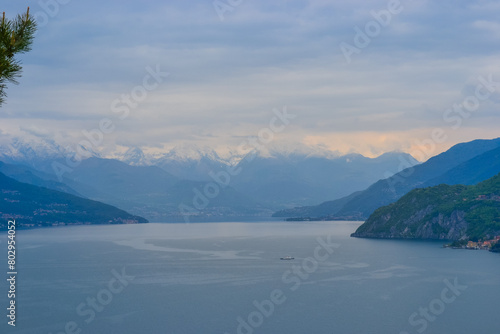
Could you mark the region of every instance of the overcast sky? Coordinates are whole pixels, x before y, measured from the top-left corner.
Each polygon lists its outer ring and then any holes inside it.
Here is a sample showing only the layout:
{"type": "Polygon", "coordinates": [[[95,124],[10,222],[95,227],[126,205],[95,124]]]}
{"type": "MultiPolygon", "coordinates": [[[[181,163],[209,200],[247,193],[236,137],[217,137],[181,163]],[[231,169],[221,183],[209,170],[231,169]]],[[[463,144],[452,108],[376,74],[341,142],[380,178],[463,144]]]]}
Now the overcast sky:
{"type": "MultiPolygon", "coordinates": [[[[219,150],[232,146],[268,127],[274,116],[273,109],[284,109],[296,116],[275,138],[277,143],[318,145],[342,152],[357,152],[371,156],[394,150],[406,151],[416,155],[420,144],[431,140],[434,129],[442,129],[432,156],[459,142],[482,138],[500,138],[500,86],[492,93],[480,86],[482,100],[476,98],[480,76],[500,82],[500,4],[499,0],[469,1],[456,0],[424,1],[352,0],[348,1],[220,0],[217,12],[212,0],[95,1],[57,0],[25,1],[18,0],[1,3],[10,19],[30,6],[40,24],[32,52],[22,56],[24,71],[19,86],[9,85],[7,103],[0,108],[0,136],[34,136],[73,144],[85,138],[81,131],[98,129],[100,120],[107,118],[113,122],[114,130],[104,135],[103,145],[93,149],[99,150],[133,146],[149,148],[167,148],[184,143],[210,146],[219,150]],[[150,90],[123,120],[117,110],[122,94],[139,93],[150,68],[169,73],[158,86],[150,90]],[[445,111],[464,102],[480,101],[479,106],[469,106],[470,112],[445,111]],[[382,12],[380,16],[381,24],[375,21],[373,14],[382,12]]],[[[146,81],[151,87],[156,82],[150,78],[146,81]]]]}

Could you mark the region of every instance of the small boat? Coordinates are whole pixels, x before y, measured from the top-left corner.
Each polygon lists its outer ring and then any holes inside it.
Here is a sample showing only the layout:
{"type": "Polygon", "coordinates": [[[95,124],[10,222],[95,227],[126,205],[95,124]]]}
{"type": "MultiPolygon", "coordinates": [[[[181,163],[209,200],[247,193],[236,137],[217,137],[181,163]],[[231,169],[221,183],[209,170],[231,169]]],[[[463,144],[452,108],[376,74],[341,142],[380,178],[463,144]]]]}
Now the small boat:
{"type": "Polygon", "coordinates": [[[288,256],[284,256],[286,257],[281,257],[280,260],[294,260],[294,257],[288,256]]]}

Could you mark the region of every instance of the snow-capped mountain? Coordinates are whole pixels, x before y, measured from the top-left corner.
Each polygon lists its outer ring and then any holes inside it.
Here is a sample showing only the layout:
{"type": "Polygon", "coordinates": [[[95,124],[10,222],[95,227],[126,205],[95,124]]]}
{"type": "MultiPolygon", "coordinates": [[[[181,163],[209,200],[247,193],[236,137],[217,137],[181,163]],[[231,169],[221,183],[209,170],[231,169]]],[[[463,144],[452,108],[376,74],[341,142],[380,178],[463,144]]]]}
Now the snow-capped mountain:
{"type": "Polygon", "coordinates": [[[80,146],[63,145],[53,140],[46,138],[42,139],[35,137],[18,138],[16,137],[0,146],[0,161],[8,163],[26,165],[41,171],[48,172],[52,170],[51,165],[53,161],[58,160],[63,161],[68,158],[72,159],[75,155],[79,156],[82,160],[92,157],[101,157],[100,153],[95,151],[90,148],[79,145],[80,146]]]}
{"type": "Polygon", "coordinates": [[[232,179],[232,185],[238,190],[248,195],[276,206],[294,206],[300,203],[314,204],[321,198],[338,198],[366,188],[378,180],[391,176],[400,171],[402,166],[405,168],[419,163],[411,155],[399,152],[394,152],[375,158],[368,158],[358,154],[351,154],[344,156],[333,157],[326,155],[310,154],[304,155],[304,152],[288,152],[282,153],[278,151],[271,156],[258,155],[250,159],[244,159],[237,165],[241,172],[232,179]]]}
{"type": "Polygon", "coordinates": [[[216,151],[208,147],[199,148],[192,145],[183,145],[175,147],[165,154],[151,161],[153,165],[155,165],[161,168],[175,176],[181,179],[185,179],[197,181],[209,181],[210,179],[209,173],[212,171],[216,171],[225,168],[229,162],[221,158],[216,151]]]}
{"type": "Polygon", "coordinates": [[[131,147],[121,156],[118,157],[118,161],[119,160],[127,164],[134,166],[147,166],[152,164],[151,161],[151,157],[147,156],[146,155],[143,151],[143,150],[138,147],[131,147]]]}
{"type": "Polygon", "coordinates": [[[65,149],[53,142],[28,140],[22,140],[18,138],[14,138],[9,144],[0,146],[0,158],[7,159],[13,161],[18,161],[20,162],[36,160],[42,158],[49,158],[61,156],[65,149]]]}
{"type": "Polygon", "coordinates": [[[46,141],[39,141],[35,140],[14,138],[7,144],[0,146],[0,160],[7,163],[20,164],[41,170],[45,169],[47,162],[64,157],[64,153],[65,151],[63,147],[54,142],[46,141]]]}
{"type": "Polygon", "coordinates": [[[162,160],[191,161],[198,161],[204,158],[223,163],[225,162],[218,154],[215,150],[207,146],[200,147],[190,144],[183,144],[185,145],[180,145],[173,148],[169,151],[163,156],[162,160]]]}
{"type": "Polygon", "coordinates": [[[325,147],[321,146],[311,146],[299,143],[271,143],[271,144],[264,146],[259,147],[253,150],[256,155],[260,157],[269,158],[289,158],[291,159],[296,158],[300,159],[316,157],[320,158],[333,159],[337,158],[341,156],[340,152],[331,150],[325,147]]]}
{"type": "MultiPolygon", "coordinates": [[[[358,154],[350,154],[342,156],[323,147],[312,147],[305,145],[291,145],[276,144],[242,152],[237,149],[227,149],[222,156],[212,148],[189,145],[178,146],[168,150],[146,147],[107,147],[107,153],[89,151],[86,157],[112,159],[107,161],[99,160],[109,171],[109,182],[102,176],[101,181],[103,187],[117,177],[118,171],[111,168],[113,160],[144,170],[157,166],[180,182],[186,180],[201,185],[216,182],[214,175],[226,172],[232,168],[238,172],[231,175],[229,187],[241,194],[274,210],[293,206],[314,204],[348,195],[355,191],[362,190],[378,180],[395,174],[405,160],[404,168],[419,163],[408,154],[395,152],[386,153],[376,158],[368,158],[358,154]]],[[[47,173],[55,174],[52,165],[54,161],[67,165],[68,149],[52,141],[34,140],[13,140],[10,145],[0,145],[0,160],[10,163],[24,164],[47,173]]],[[[85,160],[64,170],[64,177],[70,179],[75,176],[70,173],[84,173],[91,165],[85,160]]],[[[176,192],[167,192],[174,202],[177,194],[188,194],[192,192],[192,183],[183,184],[176,192]]],[[[155,184],[154,175],[148,171],[141,175],[144,184],[155,184]]],[[[126,179],[132,174],[123,172],[122,182],[132,184],[126,179]]],[[[80,184],[70,185],[84,191],[80,184]]]]}

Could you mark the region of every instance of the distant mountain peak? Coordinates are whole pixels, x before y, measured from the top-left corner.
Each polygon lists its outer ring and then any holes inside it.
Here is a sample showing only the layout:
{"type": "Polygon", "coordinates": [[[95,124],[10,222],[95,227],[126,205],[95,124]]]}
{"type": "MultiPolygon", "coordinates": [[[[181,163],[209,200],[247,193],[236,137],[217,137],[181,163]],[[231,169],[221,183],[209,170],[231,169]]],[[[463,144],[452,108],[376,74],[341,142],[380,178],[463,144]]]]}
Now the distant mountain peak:
{"type": "Polygon", "coordinates": [[[138,147],[130,147],[124,154],[121,158],[120,160],[123,162],[133,166],[148,165],[150,164],[150,161],[146,156],[142,149],[138,147]]]}
{"type": "Polygon", "coordinates": [[[275,143],[255,149],[254,152],[259,156],[266,158],[291,158],[298,157],[302,158],[319,157],[323,158],[332,159],[340,157],[341,155],[339,151],[333,151],[323,146],[312,146],[299,143],[285,143],[281,142],[279,143],[275,143]]]}
{"type": "Polygon", "coordinates": [[[169,159],[181,161],[198,161],[204,158],[207,158],[216,161],[224,161],[218,154],[215,150],[207,146],[200,147],[192,144],[183,144],[174,147],[169,151],[163,155],[163,159],[169,159]]]}

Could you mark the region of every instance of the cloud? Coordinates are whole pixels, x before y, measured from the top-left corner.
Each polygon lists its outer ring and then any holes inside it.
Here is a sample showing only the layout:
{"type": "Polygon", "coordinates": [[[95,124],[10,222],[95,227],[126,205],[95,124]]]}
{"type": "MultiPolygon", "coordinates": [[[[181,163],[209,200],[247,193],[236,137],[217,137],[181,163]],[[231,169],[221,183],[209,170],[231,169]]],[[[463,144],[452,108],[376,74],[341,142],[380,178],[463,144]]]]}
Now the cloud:
{"type": "MultiPolygon", "coordinates": [[[[272,109],[286,105],[298,118],[278,138],[284,141],[323,145],[334,150],[375,154],[390,150],[411,150],[414,141],[425,139],[433,128],[446,126],[442,117],[444,110],[463,99],[465,92],[470,92],[478,76],[492,74],[500,82],[497,44],[500,24],[494,10],[498,4],[491,1],[401,1],[403,8],[359,54],[355,54],[351,65],[346,62],[339,47],[340,42],[353,43],[356,27],[364,28],[366,23],[374,19],[371,13],[387,10],[388,0],[339,2],[321,0],[299,1],[245,1],[220,20],[210,1],[150,1],[146,3],[89,0],[68,2],[39,30],[33,50],[22,57],[24,71],[20,86],[9,86],[7,104],[0,109],[0,131],[11,133],[36,125],[43,132],[64,133],[63,140],[80,140],[82,130],[95,128],[101,118],[108,117],[116,120],[116,131],[106,137],[105,145],[123,144],[153,147],[171,146],[184,142],[208,144],[214,147],[238,144],[242,137],[255,136],[269,121],[272,109]],[[127,120],[119,121],[110,109],[113,101],[142,83],[147,67],[158,66],[172,74],[131,112],[127,120]]],[[[496,136],[491,124],[498,124],[500,116],[495,110],[498,98],[494,96],[439,149],[476,136],[496,136]]],[[[24,11],[28,0],[5,4],[7,15],[24,11]]],[[[32,13],[45,11],[39,4],[31,7],[32,13]]]]}
{"type": "Polygon", "coordinates": [[[485,32],[490,34],[490,37],[496,38],[496,39],[500,38],[500,24],[499,22],[483,20],[478,20],[473,23],[473,27],[477,28],[484,31],[485,32]]]}

